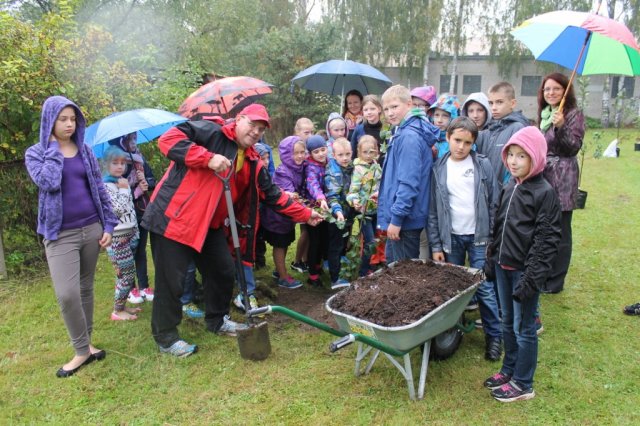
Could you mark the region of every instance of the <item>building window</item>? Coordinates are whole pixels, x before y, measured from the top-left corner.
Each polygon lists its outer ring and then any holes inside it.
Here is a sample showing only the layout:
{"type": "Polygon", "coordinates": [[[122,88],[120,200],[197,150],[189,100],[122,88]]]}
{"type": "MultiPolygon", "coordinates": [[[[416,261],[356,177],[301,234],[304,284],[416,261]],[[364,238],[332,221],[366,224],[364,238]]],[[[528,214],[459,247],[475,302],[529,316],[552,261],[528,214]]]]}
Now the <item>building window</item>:
{"type": "Polygon", "coordinates": [[[522,79],[521,93],[519,94],[522,96],[537,96],[538,91],[540,87],[542,80],[542,76],[523,76],[522,79]]]}
{"type": "MultiPolygon", "coordinates": [[[[635,86],[635,78],[631,77],[625,77],[623,85],[623,91],[622,95],[628,99],[633,97],[634,90],[635,86]]],[[[618,93],[619,84],[620,78],[619,76],[614,76],[611,81],[611,97],[613,98],[617,97],[618,93]]]]}
{"type": "Polygon", "coordinates": [[[463,94],[469,94],[481,91],[481,75],[464,75],[463,78],[463,94]]]}
{"type": "MultiPolygon", "coordinates": [[[[440,78],[440,88],[439,93],[449,93],[451,75],[441,75],[440,78]]],[[[456,76],[454,88],[454,93],[457,93],[458,87],[457,88],[458,80],[458,76],[456,76]]]]}

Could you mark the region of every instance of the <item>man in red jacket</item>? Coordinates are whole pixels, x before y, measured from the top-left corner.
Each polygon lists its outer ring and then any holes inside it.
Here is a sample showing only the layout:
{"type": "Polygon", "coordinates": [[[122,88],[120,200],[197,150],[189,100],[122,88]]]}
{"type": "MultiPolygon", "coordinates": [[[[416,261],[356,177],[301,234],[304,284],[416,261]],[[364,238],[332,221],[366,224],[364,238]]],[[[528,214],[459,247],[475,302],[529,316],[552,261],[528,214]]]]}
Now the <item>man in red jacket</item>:
{"type": "Polygon", "coordinates": [[[322,220],[320,215],[296,202],[272,183],[270,176],[253,147],[270,126],[268,113],[263,105],[253,104],[240,111],[235,122],[221,126],[208,120],[184,122],[166,132],[159,140],[160,149],[171,161],[168,169],[157,186],[142,221],[142,226],[150,231],[155,271],[155,294],[152,317],[152,332],[161,352],[180,357],[186,357],[197,351],[197,347],[180,339],[177,328],[182,318],[181,297],[183,290],[183,279],[190,261],[194,259],[203,279],[205,306],[205,322],[208,330],[218,334],[235,335],[237,329],[245,326],[231,321],[228,315],[235,278],[235,266],[227,242],[225,228],[228,224],[228,214],[222,182],[215,174],[232,175],[230,182],[232,197],[237,219],[243,226],[245,251],[252,254],[258,223],[258,204],[261,202],[296,221],[315,225],[322,220]]]}

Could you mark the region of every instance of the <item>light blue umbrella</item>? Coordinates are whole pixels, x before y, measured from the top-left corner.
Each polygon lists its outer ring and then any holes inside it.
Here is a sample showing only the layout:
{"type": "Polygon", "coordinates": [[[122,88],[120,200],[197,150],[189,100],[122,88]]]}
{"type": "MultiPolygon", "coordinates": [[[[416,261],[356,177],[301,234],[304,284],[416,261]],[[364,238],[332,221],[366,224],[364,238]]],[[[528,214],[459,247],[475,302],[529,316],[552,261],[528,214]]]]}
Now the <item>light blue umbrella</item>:
{"type": "Polygon", "coordinates": [[[349,60],[330,60],[328,61],[316,64],[298,73],[291,81],[292,89],[294,83],[304,89],[334,95],[342,95],[351,90],[357,90],[364,95],[372,93],[376,94],[380,94],[393,84],[389,78],[372,66],[349,60]]]}
{"type": "Polygon", "coordinates": [[[188,120],[184,117],[173,113],[158,109],[143,108],[139,109],[121,112],[116,112],[93,124],[86,129],[85,134],[84,143],[92,147],[95,154],[100,159],[104,152],[108,147],[108,141],[134,132],[137,132],[137,143],[145,143],[158,137],[177,124],[188,120]]]}

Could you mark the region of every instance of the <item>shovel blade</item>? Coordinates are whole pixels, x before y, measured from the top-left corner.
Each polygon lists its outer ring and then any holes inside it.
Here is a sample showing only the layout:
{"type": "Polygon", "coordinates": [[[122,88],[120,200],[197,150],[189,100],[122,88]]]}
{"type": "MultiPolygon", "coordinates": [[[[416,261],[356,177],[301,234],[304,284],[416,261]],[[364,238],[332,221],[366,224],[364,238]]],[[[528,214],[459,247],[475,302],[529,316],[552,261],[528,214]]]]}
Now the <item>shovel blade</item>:
{"type": "Polygon", "coordinates": [[[260,361],[265,359],[271,354],[271,348],[267,322],[263,321],[258,324],[252,324],[247,329],[237,330],[237,338],[241,358],[254,361],[260,361]]]}

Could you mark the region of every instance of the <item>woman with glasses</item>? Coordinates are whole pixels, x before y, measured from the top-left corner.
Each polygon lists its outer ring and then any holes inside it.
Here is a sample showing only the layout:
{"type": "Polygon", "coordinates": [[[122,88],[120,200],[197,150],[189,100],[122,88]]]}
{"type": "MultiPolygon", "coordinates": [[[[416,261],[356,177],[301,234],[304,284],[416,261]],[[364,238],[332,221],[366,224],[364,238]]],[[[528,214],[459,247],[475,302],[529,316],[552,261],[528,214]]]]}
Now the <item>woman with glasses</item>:
{"type": "Polygon", "coordinates": [[[547,144],[547,163],[543,175],[556,191],[560,202],[562,213],[562,238],[559,246],[558,255],[546,284],[545,292],[552,293],[557,293],[563,290],[565,277],[570,264],[572,248],[572,232],[571,228],[572,212],[576,207],[576,200],[578,192],[578,178],[579,174],[577,156],[582,145],[585,131],[585,122],[583,114],[578,108],[572,85],[567,89],[569,81],[567,77],[560,73],[552,73],[543,78],[538,94],[538,124],[545,137],[547,144]],[[559,108],[563,98],[564,102],[563,107],[559,108]]]}

